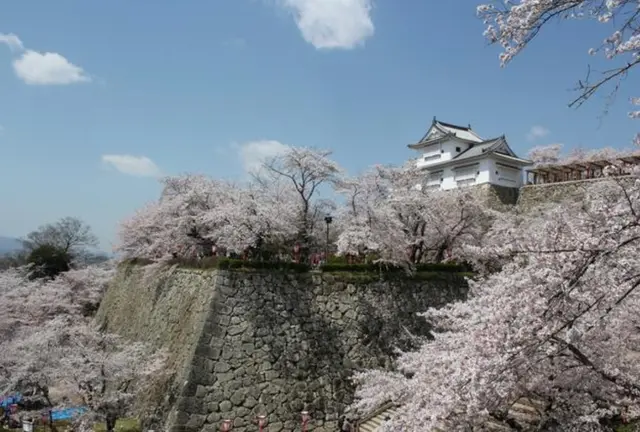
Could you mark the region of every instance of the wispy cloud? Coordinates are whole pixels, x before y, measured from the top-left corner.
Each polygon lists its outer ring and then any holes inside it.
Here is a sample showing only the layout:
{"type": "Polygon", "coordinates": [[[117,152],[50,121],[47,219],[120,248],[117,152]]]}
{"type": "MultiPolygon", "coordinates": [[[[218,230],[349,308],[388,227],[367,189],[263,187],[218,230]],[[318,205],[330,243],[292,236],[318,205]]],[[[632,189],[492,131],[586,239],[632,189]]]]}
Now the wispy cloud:
{"type": "Polygon", "coordinates": [[[235,147],[237,148],[238,155],[242,163],[245,172],[250,173],[254,173],[259,171],[266,160],[281,154],[289,147],[275,140],[260,140],[258,141],[251,141],[235,147]]]}
{"type": "Polygon", "coordinates": [[[158,177],[162,175],[161,171],[157,165],[152,160],[145,156],[138,156],[128,155],[103,155],[102,158],[103,163],[114,168],[124,174],[139,177],[158,177]]]}
{"type": "Polygon", "coordinates": [[[276,0],[282,7],[291,12],[304,39],[318,49],[352,49],[362,44],[374,34],[374,25],[371,18],[372,0],[276,0]]]}
{"type": "Polygon", "coordinates": [[[535,141],[539,139],[547,136],[550,132],[547,128],[544,127],[539,125],[535,125],[534,127],[533,125],[527,135],[527,140],[531,141],[535,141]]]}
{"type": "Polygon", "coordinates": [[[6,34],[0,33],[0,43],[8,46],[11,51],[20,51],[24,50],[24,46],[22,42],[17,35],[13,34],[14,33],[6,34]]]}
{"type": "Polygon", "coordinates": [[[27,84],[32,85],[66,85],[76,83],[92,81],[91,79],[82,68],[72,63],[63,56],[54,52],[40,52],[30,49],[26,49],[23,43],[17,35],[13,34],[0,34],[0,43],[7,45],[13,52],[20,55],[12,61],[14,71],[17,77],[27,84]]]}

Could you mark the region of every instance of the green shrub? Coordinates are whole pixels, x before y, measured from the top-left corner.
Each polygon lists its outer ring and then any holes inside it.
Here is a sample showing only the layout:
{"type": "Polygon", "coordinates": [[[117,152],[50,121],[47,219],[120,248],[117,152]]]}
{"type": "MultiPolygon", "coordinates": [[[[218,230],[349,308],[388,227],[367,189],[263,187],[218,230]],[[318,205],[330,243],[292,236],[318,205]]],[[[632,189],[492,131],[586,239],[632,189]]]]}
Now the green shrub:
{"type": "MultiPolygon", "coordinates": [[[[260,261],[244,260],[221,257],[207,257],[199,259],[174,258],[166,263],[170,265],[178,265],[182,267],[198,269],[211,269],[234,270],[242,269],[249,270],[289,271],[303,273],[310,270],[310,266],[304,263],[269,261],[260,261]]],[[[324,272],[376,273],[405,273],[406,269],[396,265],[367,263],[349,264],[345,257],[330,257],[329,262],[319,268],[324,272]]],[[[451,273],[470,272],[470,267],[464,264],[448,263],[425,263],[416,265],[413,272],[451,273]]],[[[153,261],[142,259],[132,259],[125,262],[135,265],[147,265],[153,261]]]]}
{"type": "Polygon", "coordinates": [[[31,276],[35,278],[54,277],[61,273],[69,270],[72,259],[71,255],[66,251],[53,245],[43,244],[30,251],[27,257],[27,262],[36,266],[31,276]]]}
{"type": "Polygon", "coordinates": [[[154,261],[149,259],[143,258],[129,258],[131,259],[126,259],[121,262],[122,265],[134,265],[143,266],[148,265],[153,263],[154,261]]]}
{"type": "Polygon", "coordinates": [[[217,264],[217,268],[226,270],[241,269],[271,270],[286,271],[292,271],[300,273],[306,272],[310,270],[309,265],[301,263],[289,262],[261,261],[255,261],[221,258],[217,264]]]}
{"type": "MultiPolygon", "coordinates": [[[[141,432],[141,426],[139,420],[135,418],[118,419],[115,428],[115,432],[141,432]]],[[[106,432],[106,425],[103,423],[99,423],[94,426],[94,432],[106,432]]]]}
{"type": "MultiPolygon", "coordinates": [[[[321,270],[325,272],[383,272],[387,273],[394,272],[403,272],[407,270],[399,266],[383,264],[356,264],[328,263],[321,266],[321,270]]],[[[417,272],[434,272],[453,273],[466,272],[469,270],[467,266],[458,264],[444,263],[427,263],[425,264],[419,264],[413,269],[417,272]]]]}
{"type": "Polygon", "coordinates": [[[450,263],[424,263],[416,265],[416,271],[423,272],[444,272],[448,273],[467,272],[471,270],[469,266],[464,264],[450,263]]]}
{"type": "Polygon", "coordinates": [[[200,269],[213,269],[218,268],[219,261],[224,258],[213,256],[208,256],[210,257],[196,258],[174,258],[168,261],[168,265],[176,265],[187,268],[200,269]]]}
{"type": "Polygon", "coordinates": [[[334,264],[338,265],[342,264],[343,265],[347,265],[348,263],[347,257],[343,256],[330,256],[327,260],[327,264],[333,265],[334,264]]]}

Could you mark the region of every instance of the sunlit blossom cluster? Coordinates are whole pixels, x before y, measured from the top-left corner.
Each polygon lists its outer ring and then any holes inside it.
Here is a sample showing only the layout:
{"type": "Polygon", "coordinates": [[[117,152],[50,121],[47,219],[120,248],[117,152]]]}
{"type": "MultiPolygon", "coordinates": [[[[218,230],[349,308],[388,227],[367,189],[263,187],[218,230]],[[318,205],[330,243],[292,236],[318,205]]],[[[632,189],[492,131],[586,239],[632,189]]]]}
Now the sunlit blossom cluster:
{"type": "Polygon", "coordinates": [[[160,260],[169,257],[191,258],[225,251],[240,254],[252,252],[264,258],[264,252],[277,259],[290,252],[296,242],[311,251],[324,250],[327,242],[325,216],[331,213],[333,221],[328,248],[339,255],[409,265],[424,262],[440,262],[455,258],[462,244],[477,244],[490,216],[473,190],[450,191],[444,192],[423,188],[424,174],[410,165],[398,168],[377,166],[355,177],[347,177],[334,161],[329,158],[329,153],[291,147],[280,159],[267,162],[255,181],[242,185],[212,179],[204,176],[188,175],[164,179],[164,192],[159,200],[148,205],[121,225],[119,250],[124,257],[160,260]],[[335,199],[320,196],[321,187],[332,186],[335,199]]]}
{"type": "Polygon", "coordinates": [[[93,323],[93,316],[115,271],[111,263],[99,265],[68,271],[51,280],[31,278],[28,267],[15,268],[0,272],[0,392],[4,394],[16,391],[37,394],[59,407],[66,405],[64,400],[51,400],[50,391],[53,387],[67,397],[67,401],[80,398],[89,410],[81,420],[86,426],[130,413],[132,400],[137,390],[136,386],[121,386],[136,378],[139,385],[159,374],[164,360],[164,353],[152,351],[145,345],[123,341],[117,336],[101,332],[93,323]]]}
{"type": "Polygon", "coordinates": [[[419,350],[403,354],[397,361],[397,372],[369,371],[356,376],[359,384],[357,409],[368,413],[390,400],[400,404],[399,413],[384,430],[468,430],[499,418],[517,400],[524,397],[543,402],[539,430],[603,431],[640,416],[640,299],[640,184],[629,178],[592,183],[583,202],[568,202],[528,214],[506,213],[497,218],[479,246],[465,246],[463,253],[469,262],[498,262],[499,272],[485,273],[478,265],[479,277],[470,282],[470,300],[427,312],[421,316],[434,324],[433,340],[423,344],[419,350]]]}

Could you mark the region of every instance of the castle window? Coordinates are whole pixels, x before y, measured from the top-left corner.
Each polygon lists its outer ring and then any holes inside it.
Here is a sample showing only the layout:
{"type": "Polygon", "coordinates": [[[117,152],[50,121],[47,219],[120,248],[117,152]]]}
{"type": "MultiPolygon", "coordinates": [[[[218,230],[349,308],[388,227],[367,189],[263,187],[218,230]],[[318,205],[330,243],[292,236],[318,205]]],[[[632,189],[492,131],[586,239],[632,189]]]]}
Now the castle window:
{"type": "Polygon", "coordinates": [[[426,162],[439,159],[441,158],[441,155],[439,154],[435,154],[433,155],[427,155],[423,157],[423,160],[426,162]]]}
{"type": "Polygon", "coordinates": [[[456,152],[460,152],[461,151],[460,147],[456,147],[456,152]]]}

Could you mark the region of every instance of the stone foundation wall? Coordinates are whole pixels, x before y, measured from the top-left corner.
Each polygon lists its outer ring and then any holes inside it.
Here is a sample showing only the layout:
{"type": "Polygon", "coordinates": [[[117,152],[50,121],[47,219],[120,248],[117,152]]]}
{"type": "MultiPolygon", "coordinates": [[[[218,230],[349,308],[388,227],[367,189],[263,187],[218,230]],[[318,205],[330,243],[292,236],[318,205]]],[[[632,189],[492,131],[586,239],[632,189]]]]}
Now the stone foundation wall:
{"type": "Polygon", "coordinates": [[[637,180],[633,177],[617,177],[615,178],[607,178],[572,181],[566,182],[535,185],[528,185],[521,188],[519,198],[517,204],[519,210],[525,212],[533,210],[541,206],[563,202],[579,202],[583,200],[588,190],[592,187],[600,185],[604,182],[619,182],[622,186],[631,185],[637,180]]]}
{"type": "Polygon", "coordinates": [[[335,432],[345,409],[352,401],[354,389],[350,381],[353,372],[369,368],[388,368],[392,365],[394,348],[410,348],[415,341],[410,335],[427,335],[430,327],[415,313],[465,297],[467,283],[459,275],[423,274],[413,279],[399,277],[389,280],[377,280],[373,276],[312,273],[298,274],[260,272],[175,270],[164,276],[155,289],[143,288],[140,296],[124,292],[138,288],[143,268],[139,267],[122,274],[109,291],[100,315],[109,328],[137,339],[153,341],[183,354],[175,356],[186,359],[181,365],[176,361],[176,400],[168,408],[166,430],[173,432],[218,431],[223,419],[232,419],[237,432],[257,430],[254,420],[260,414],[268,415],[269,431],[290,431],[299,427],[301,410],[310,411],[312,419],[309,430],[335,432]],[[162,314],[178,317],[177,324],[162,323],[162,314]],[[125,323],[130,316],[138,316],[130,329],[125,323]],[[179,299],[173,307],[172,299],[179,299]]]}
{"type": "Polygon", "coordinates": [[[518,200],[520,190],[517,188],[486,184],[476,186],[485,199],[488,206],[493,209],[498,210],[504,210],[516,204],[518,200]]]}

